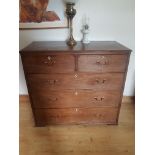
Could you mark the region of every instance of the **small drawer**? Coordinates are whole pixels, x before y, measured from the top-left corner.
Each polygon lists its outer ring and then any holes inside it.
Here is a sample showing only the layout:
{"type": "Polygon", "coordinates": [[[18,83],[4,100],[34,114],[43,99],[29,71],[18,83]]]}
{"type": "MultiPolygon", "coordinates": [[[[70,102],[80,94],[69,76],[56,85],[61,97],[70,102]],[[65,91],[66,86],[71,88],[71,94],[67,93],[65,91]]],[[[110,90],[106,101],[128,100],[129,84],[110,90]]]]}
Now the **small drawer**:
{"type": "Polygon", "coordinates": [[[49,90],[66,90],[70,89],[77,90],[75,89],[94,90],[121,90],[123,85],[124,74],[120,73],[116,73],[94,74],[77,73],[73,74],[32,74],[27,76],[28,82],[30,85],[31,89],[36,90],[34,91],[45,90],[51,91],[49,90]]]}
{"type": "Polygon", "coordinates": [[[74,72],[75,66],[75,61],[74,56],[70,55],[24,55],[23,57],[22,55],[22,60],[24,68],[26,73],[63,73],[74,72]]]}
{"type": "Polygon", "coordinates": [[[80,55],[78,59],[78,68],[80,72],[125,72],[127,64],[128,55],[80,55]]]}
{"type": "Polygon", "coordinates": [[[71,91],[61,91],[57,92],[53,91],[41,91],[33,92],[33,94],[32,96],[34,108],[64,108],[91,107],[100,107],[109,106],[109,107],[113,106],[118,107],[120,100],[120,92],[114,91],[104,91],[100,92],[96,91],[87,91],[77,90],[73,91],[73,90],[71,91]]]}
{"type": "Polygon", "coordinates": [[[36,120],[36,124],[39,126],[49,125],[60,124],[116,124],[117,116],[118,112],[118,108],[106,107],[102,108],[75,108],[57,109],[35,109],[34,111],[36,120]]]}

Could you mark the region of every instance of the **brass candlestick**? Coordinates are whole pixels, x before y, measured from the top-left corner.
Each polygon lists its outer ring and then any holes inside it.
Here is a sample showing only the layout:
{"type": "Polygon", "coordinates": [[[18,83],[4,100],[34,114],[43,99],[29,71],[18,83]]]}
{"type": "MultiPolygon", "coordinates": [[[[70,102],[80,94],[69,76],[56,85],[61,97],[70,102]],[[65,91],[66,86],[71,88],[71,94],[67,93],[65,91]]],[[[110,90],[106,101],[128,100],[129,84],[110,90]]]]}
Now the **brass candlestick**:
{"type": "Polygon", "coordinates": [[[67,41],[67,45],[72,47],[76,45],[78,43],[74,40],[73,35],[73,24],[72,23],[74,22],[72,22],[75,15],[76,15],[76,10],[72,7],[76,4],[74,3],[67,3],[66,6],[66,13],[68,21],[69,29],[69,34],[70,32],[69,37],[69,39],[67,41]]]}

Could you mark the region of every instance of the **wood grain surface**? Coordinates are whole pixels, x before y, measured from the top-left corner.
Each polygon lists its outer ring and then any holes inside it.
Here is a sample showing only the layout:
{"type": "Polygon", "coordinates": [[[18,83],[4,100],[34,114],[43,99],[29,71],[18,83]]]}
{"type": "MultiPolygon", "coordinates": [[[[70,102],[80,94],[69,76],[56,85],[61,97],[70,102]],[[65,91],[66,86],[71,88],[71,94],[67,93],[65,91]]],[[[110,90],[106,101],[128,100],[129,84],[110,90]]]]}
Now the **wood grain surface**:
{"type": "Polygon", "coordinates": [[[104,55],[80,55],[78,59],[79,69],[80,72],[101,72],[99,73],[108,72],[125,72],[127,59],[128,59],[128,55],[106,55],[102,54],[104,55]]]}
{"type": "Polygon", "coordinates": [[[113,124],[117,124],[117,118],[118,108],[116,107],[101,107],[89,108],[81,107],[79,108],[74,108],[48,109],[34,109],[35,114],[36,118],[36,125],[39,126],[44,126],[53,124],[53,125],[69,124],[67,125],[74,124],[113,124]]]}
{"type": "Polygon", "coordinates": [[[66,90],[70,89],[74,90],[78,89],[89,90],[89,89],[94,90],[121,90],[121,89],[123,85],[123,81],[124,75],[120,73],[114,74],[95,74],[79,73],[75,73],[73,74],[32,74],[27,76],[27,78],[31,88],[32,89],[35,91],[44,91],[49,90],[47,91],[54,90],[66,90]]]}
{"type": "Polygon", "coordinates": [[[101,107],[106,106],[110,107],[112,106],[116,107],[119,105],[120,97],[120,92],[116,91],[93,91],[83,90],[85,91],[80,90],[76,90],[60,91],[53,91],[45,90],[43,94],[43,91],[36,91],[32,97],[33,99],[34,108],[70,108],[89,107],[101,107]],[[81,99],[82,97],[82,101],[81,99]]]}
{"type": "Polygon", "coordinates": [[[63,73],[74,72],[75,68],[75,63],[74,58],[75,60],[74,56],[70,55],[53,55],[49,54],[47,55],[29,55],[22,57],[22,60],[24,67],[26,73],[63,73]]]}
{"type": "Polygon", "coordinates": [[[20,53],[25,54],[31,53],[46,54],[50,52],[58,54],[61,53],[65,52],[66,53],[78,54],[83,53],[92,54],[92,50],[94,54],[94,51],[99,54],[100,52],[102,55],[104,50],[104,54],[113,54],[116,52],[117,54],[121,54],[130,53],[131,51],[130,49],[115,41],[93,41],[89,44],[84,44],[81,42],[77,42],[77,45],[73,47],[71,47],[67,46],[65,41],[37,41],[39,42],[34,42],[29,45],[20,51],[20,53]],[[43,52],[45,53],[42,53],[43,52]]]}

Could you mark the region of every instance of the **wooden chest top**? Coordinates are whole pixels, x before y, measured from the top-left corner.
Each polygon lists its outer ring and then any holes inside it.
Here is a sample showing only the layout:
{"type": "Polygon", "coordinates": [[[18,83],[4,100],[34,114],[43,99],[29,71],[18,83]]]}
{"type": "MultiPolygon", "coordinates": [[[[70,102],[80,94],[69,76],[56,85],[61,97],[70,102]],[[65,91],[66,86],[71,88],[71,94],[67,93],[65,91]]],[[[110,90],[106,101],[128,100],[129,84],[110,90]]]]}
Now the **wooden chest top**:
{"type": "Polygon", "coordinates": [[[77,44],[76,46],[72,48],[66,45],[66,43],[62,41],[40,41],[38,42],[33,42],[29,45],[20,51],[21,54],[26,54],[33,52],[38,52],[36,53],[43,52],[57,52],[57,54],[62,52],[73,53],[71,54],[85,53],[92,54],[92,50],[94,52],[96,52],[96,54],[102,54],[104,51],[104,54],[112,54],[112,52],[116,52],[118,54],[124,54],[124,52],[128,52],[127,53],[131,51],[130,49],[126,47],[115,41],[93,41],[89,44],[82,44],[81,42],[77,42],[77,44]]]}

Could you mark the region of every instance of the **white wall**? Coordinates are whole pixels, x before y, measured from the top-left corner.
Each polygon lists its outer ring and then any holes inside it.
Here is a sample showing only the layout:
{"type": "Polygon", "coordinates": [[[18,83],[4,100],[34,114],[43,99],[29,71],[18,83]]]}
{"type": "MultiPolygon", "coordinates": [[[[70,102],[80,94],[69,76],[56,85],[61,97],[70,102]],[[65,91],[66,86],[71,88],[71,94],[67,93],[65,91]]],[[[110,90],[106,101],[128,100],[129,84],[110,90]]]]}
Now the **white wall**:
{"type": "MultiPolygon", "coordinates": [[[[77,15],[74,19],[74,35],[76,40],[81,40],[82,35],[80,30],[81,28],[82,22],[82,18],[85,14],[86,15],[90,18],[90,25],[91,31],[90,36],[90,40],[114,40],[119,42],[123,44],[133,50],[130,60],[129,70],[128,71],[126,84],[124,92],[124,95],[129,96],[135,95],[134,94],[134,57],[135,41],[134,34],[135,36],[134,27],[134,0],[80,0],[76,6],[77,11],[77,15]]],[[[19,43],[20,49],[24,48],[27,45],[33,41],[50,40],[62,40],[62,41],[66,40],[66,39],[68,35],[68,30],[66,29],[59,29],[55,30],[51,29],[53,30],[30,30],[20,31],[19,36],[19,43]]],[[[20,86],[19,90],[20,94],[27,94],[27,90],[25,82],[25,78],[24,78],[22,65],[20,59],[20,67],[19,71],[20,77],[20,86]]]]}

